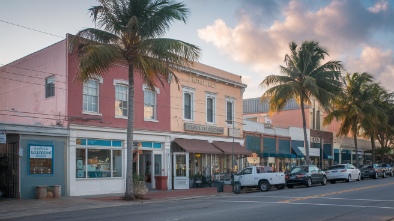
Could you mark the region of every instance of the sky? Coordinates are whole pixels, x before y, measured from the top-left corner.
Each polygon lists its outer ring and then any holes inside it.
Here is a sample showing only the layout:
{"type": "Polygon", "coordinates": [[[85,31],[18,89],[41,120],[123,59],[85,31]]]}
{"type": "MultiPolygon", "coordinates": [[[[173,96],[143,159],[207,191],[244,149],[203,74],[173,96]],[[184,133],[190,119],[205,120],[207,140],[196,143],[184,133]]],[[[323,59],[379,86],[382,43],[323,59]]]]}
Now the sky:
{"type": "MultiPolygon", "coordinates": [[[[182,22],[174,22],[165,37],[177,39],[199,46],[202,50],[202,55],[199,62],[241,76],[242,80],[247,86],[243,98],[252,98],[261,96],[266,88],[260,87],[260,83],[269,75],[280,75],[279,66],[284,65],[284,56],[289,53],[289,43],[293,41],[300,45],[305,41],[317,41],[328,50],[330,56],[326,60],[338,60],[342,62],[347,73],[368,72],[382,85],[389,91],[393,91],[394,85],[394,0],[207,0],[184,0],[184,4],[189,8],[190,12],[186,25],[182,22]]],[[[4,65],[64,39],[67,33],[74,34],[86,27],[95,27],[86,9],[99,4],[96,0],[69,0],[65,1],[55,0],[0,0],[0,66],[4,65]]]]}

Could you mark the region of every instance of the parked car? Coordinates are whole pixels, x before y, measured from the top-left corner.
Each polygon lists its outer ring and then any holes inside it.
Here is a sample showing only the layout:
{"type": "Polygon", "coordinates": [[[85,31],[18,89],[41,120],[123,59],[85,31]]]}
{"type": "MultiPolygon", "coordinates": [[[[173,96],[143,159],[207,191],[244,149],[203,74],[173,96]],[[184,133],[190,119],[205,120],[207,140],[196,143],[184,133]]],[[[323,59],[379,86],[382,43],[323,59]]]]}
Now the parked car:
{"type": "Polygon", "coordinates": [[[379,177],[385,178],[386,176],[386,174],[383,169],[379,164],[374,164],[370,165],[364,165],[360,168],[361,174],[361,179],[367,178],[371,178],[375,179],[379,177]]]}
{"type": "Polygon", "coordinates": [[[306,165],[302,166],[298,166],[293,168],[292,169],[286,176],[286,185],[288,188],[292,188],[296,185],[304,185],[307,187],[313,186],[311,185],[319,183],[323,185],[326,185],[327,180],[325,172],[321,171],[317,166],[313,165],[306,165]]]}
{"type": "Polygon", "coordinates": [[[379,165],[384,169],[386,175],[391,176],[389,177],[393,177],[394,173],[393,168],[390,164],[383,163],[379,165]]]}
{"type": "Polygon", "coordinates": [[[361,179],[361,174],[360,170],[355,167],[354,165],[350,164],[339,164],[331,166],[330,166],[328,170],[324,173],[326,173],[327,180],[332,184],[336,184],[336,181],[341,181],[350,182],[351,180],[355,180],[360,181],[361,179]]]}
{"type": "Polygon", "coordinates": [[[285,186],[285,174],[282,172],[272,172],[272,168],[268,167],[260,166],[251,166],[245,168],[238,173],[234,175],[234,181],[240,182],[241,188],[248,187],[258,187],[262,191],[269,191],[272,185],[279,189],[283,189],[285,186]]]}

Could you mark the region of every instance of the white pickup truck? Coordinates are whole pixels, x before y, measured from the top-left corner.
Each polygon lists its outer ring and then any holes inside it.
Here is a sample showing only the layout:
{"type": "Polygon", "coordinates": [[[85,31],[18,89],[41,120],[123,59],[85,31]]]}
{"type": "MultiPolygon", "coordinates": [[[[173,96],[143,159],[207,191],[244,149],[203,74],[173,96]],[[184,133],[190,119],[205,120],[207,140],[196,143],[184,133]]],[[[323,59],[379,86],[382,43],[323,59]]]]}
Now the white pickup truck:
{"type": "Polygon", "coordinates": [[[285,174],[282,172],[276,172],[274,173],[270,167],[262,166],[248,166],[238,173],[234,175],[234,181],[240,182],[241,188],[248,187],[256,187],[263,191],[269,191],[272,185],[279,189],[284,189],[286,181],[285,180],[285,174]]]}

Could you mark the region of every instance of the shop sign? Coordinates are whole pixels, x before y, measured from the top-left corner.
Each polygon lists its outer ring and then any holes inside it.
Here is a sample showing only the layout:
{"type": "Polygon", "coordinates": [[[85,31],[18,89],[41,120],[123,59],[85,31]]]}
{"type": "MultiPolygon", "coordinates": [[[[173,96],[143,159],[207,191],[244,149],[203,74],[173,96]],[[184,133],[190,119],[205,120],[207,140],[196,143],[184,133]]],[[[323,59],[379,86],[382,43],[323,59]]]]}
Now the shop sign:
{"type": "Polygon", "coordinates": [[[184,125],[184,129],[190,131],[204,132],[209,133],[213,133],[222,134],[224,133],[224,129],[223,127],[219,127],[204,125],[193,124],[189,123],[185,123],[184,125]]]}
{"type": "Polygon", "coordinates": [[[247,157],[247,162],[250,164],[260,164],[260,157],[247,157]]]}
{"type": "MultiPolygon", "coordinates": [[[[315,156],[320,157],[320,149],[318,148],[309,148],[309,156],[315,156]]],[[[306,155],[306,152],[304,147],[298,147],[301,152],[305,155],[306,155]]]]}
{"type": "Polygon", "coordinates": [[[0,130],[0,143],[6,143],[6,132],[4,130],[0,130]]]}
{"type": "Polygon", "coordinates": [[[228,128],[228,133],[229,137],[234,137],[232,136],[237,137],[241,137],[241,132],[239,128],[228,128]]]}
{"type": "Polygon", "coordinates": [[[322,143],[320,141],[320,137],[311,137],[312,144],[313,143],[322,143]]]}
{"type": "Polygon", "coordinates": [[[53,153],[53,147],[51,146],[30,146],[30,158],[39,158],[52,159],[53,153]]]}
{"type": "Polygon", "coordinates": [[[193,83],[195,83],[210,87],[215,88],[215,83],[213,82],[208,81],[201,79],[200,79],[196,77],[192,77],[191,79],[193,83]]]}

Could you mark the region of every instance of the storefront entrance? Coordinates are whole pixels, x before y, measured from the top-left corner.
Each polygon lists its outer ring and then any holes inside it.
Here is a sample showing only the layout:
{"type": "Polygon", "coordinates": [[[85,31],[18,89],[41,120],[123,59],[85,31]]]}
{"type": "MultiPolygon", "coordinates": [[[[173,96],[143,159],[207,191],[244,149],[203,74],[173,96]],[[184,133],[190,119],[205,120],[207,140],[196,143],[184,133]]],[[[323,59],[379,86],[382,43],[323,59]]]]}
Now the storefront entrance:
{"type": "Polygon", "coordinates": [[[19,143],[14,143],[12,144],[0,144],[0,190],[2,194],[2,197],[13,198],[20,198],[19,193],[19,143]]]}
{"type": "Polygon", "coordinates": [[[163,161],[161,152],[155,151],[144,150],[139,152],[138,155],[138,166],[136,169],[137,172],[138,170],[138,174],[144,174],[145,176],[145,180],[147,188],[150,189],[156,188],[155,177],[156,176],[162,176],[164,172],[163,164],[162,163],[163,161]]]}
{"type": "Polygon", "coordinates": [[[174,178],[174,189],[189,189],[189,153],[181,152],[174,152],[173,154],[173,158],[174,178]]]}

